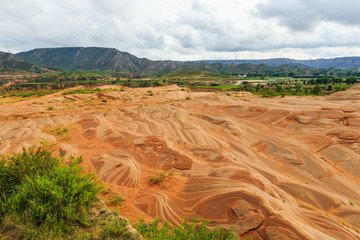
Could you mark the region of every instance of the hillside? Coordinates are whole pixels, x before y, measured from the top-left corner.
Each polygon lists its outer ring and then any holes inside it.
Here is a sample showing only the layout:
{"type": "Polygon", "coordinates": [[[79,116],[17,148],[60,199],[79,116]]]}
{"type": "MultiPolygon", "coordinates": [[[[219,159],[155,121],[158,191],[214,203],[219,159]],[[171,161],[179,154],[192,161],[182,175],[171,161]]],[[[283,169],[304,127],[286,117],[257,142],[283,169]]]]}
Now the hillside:
{"type": "Polygon", "coordinates": [[[117,74],[127,76],[154,75],[163,75],[178,71],[188,71],[193,70],[210,71],[215,73],[232,74],[244,74],[269,75],[276,73],[279,75],[286,75],[292,72],[296,74],[307,74],[310,70],[303,66],[290,66],[290,65],[275,67],[276,68],[263,64],[256,65],[254,64],[234,64],[226,65],[218,63],[196,62],[159,61],[154,61],[143,58],[139,58],[126,52],[122,52],[112,48],[104,48],[90,47],[86,48],[74,47],[72,48],[53,48],[35,49],[28,52],[17,53],[17,55],[22,58],[48,66],[68,70],[81,70],[117,74]]]}
{"type": "Polygon", "coordinates": [[[360,71],[355,67],[360,66],[360,58],[347,58],[308,60],[276,59],[258,60],[232,60],[190,61],[186,62],[174,61],[154,61],[144,58],[139,58],[129,53],[120,51],[113,48],[85,47],[69,47],[65,48],[50,48],[36,49],[26,52],[17,53],[17,56],[46,66],[58,68],[64,70],[82,70],[100,73],[107,73],[127,77],[134,77],[154,75],[163,75],[179,71],[189,71],[193,70],[208,71],[215,73],[228,74],[234,75],[243,74],[254,76],[280,76],[295,75],[302,76],[327,74],[331,74],[337,76],[344,76],[356,74],[360,71]],[[354,68],[350,72],[331,68],[332,67],[345,69],[354,68]]]}
{"type": "Polygon", "coordinates": [[[50,70],[49,69],[29,61],[21,58],[13,54],[0,52],[0,73],[21,73],[25,72],[30,73],[40,73],[47,72],[50,70]]]}
{"type": "Polygon", "coordinates": [[[148,65],[146,64],[150,61],[146,59],[140,59],[128,53],[118,51],[118,50],[110,48],[101,48],[91,47],[87,48],[73,47],[67,48],[53,48],[35,49],[28,52],[17,53],[18,56],[47,66],[54,67],[66,70],[85,70],[114,73],[120,72],[125,73],[135,73],[139,70],[139,66],[148,65]]]}
{"type": "Polygon", "coordinates": [[[225,65],[246,63],[253,64],[265,64],[272,67],[276,67],[286,65],[301,65],[306,66],[312,68],[332,68],[345,69],[360,68],[360,57],[343,57],[341,58],[322,59],[308,60],[297,60],[285,58],[261,59],[263,60],[207,60],[208,63],[213,63],[217,62],[225,65]]]}
{"type": "Polygon", "coordinates": [[[0,131],[1,135],[0,154],[8,154],[21,151],[22,147],[38,144],[45,138],[51,143],[57,143],[58,151],[62,156],[69,156],[75,153],[83,158],[83,165],[88,172],[96,172],[112,193],[124,196],[124,203],[113,207],[130,220],[140,218],[150,220],[158,216],[178,226],[182,218],[189,215],[209,221],[211,226],[220,225],[227,228],[234,227],[235,232],[244,238],[251,234],[253,240],[269,239],[316,240],[342,239],[355,240],[360,238],[360,161],[359,157],[360,125],[360,90],[352,89],[325,97],[298,97],[260,98],[236,92],[219,93],[207,92],[190,92],[175,86],[152,88],[123,88],[119,86],[100,86],[98,90],[82,95],[80,91],[69,94],[56,93],[35,99],[1,104],[0,131]],[[56,129],[68,129],[64,134],[59,134],[56,129]]]}

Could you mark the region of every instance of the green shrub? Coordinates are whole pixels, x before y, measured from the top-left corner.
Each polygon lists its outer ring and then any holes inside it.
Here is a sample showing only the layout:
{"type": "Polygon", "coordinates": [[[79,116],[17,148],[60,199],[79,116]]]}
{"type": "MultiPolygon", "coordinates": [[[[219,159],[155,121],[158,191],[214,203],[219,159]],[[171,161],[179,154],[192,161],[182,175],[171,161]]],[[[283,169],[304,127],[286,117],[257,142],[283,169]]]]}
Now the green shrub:
{"type": "Polygon", "coordinates": [[[170,172],[164,171],[162,172],[157,172],[150,176],[149,175],[150,181],[154,184],[158,184],[164,181],[166,178],[171,179],[171,176],[175,173],[172,171],[168,171],[170,172]]]}
{"type": "Polygon", "coordinates": [[[57,157],[52,157],[52,152],[44,145],[38,148],[23,149],[23,152],[9,157],[2,157],[0,164],[0,229],[15,229],[23,239],[42,239],[63,238],[70,235],[79,227],[84,227],[88,225],[88,209],[93,204],[102,188],[94,174],[82,174],[82,169],[79,165],[81,158],[75,158],[65,166],[57,157]]]}
{"type": "Polygon", "coordinates": [[[112,194],[111,195],[109,199],[109,204],[113,205],[117,205],[120,204],[126,200],[122,197],[123,196],[115,193],[114,193],[112,194]]]}
{"type": "Polygon", "coordinates": [[[104,227],[103,228],[103,232],[101,236],[101,238],[102,240],[109,239],[132,239],[132,237],[130,233],[129,234],[129,229],[126,227],[128,223],[122,219],[118,217],[116,217],[106,222],[104,227]]]}
{"type": "Polygon", "coordinates": [[[139,220],[137,224],[134,226],[145,239],[164,239],[175,240],[192,239],[221,240],[230,239],[228,240],[236,239],[232,229],[228,230],[217,228],[218,229],[209,230],[207,227],[208,222],[193,218],[190,222],[185,218],[182,223],[178,228],[174,226],[168,222],[164,222],[160,228],[159,223],[159,219],[156,219],[152,222],[147,224],[142,221],[144,220],[139,220]]]}

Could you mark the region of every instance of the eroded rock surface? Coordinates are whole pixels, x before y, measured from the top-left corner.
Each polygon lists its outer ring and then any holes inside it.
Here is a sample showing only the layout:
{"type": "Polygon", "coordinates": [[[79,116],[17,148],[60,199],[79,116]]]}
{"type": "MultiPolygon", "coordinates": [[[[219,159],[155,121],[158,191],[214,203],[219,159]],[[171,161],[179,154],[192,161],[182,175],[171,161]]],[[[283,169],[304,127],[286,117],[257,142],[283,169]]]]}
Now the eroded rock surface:
{"type": "MultiPolygon", "coordinates": [[[[3,119],[0,125],[0,154],[20,151],[22,147],[38,144],[44,139],[59,143],[60,152],[65,156],[76,153],[83,156],[86,169],[95,172],[116,192],[123,195],[127,202],[119,209],[130,219],[140,217],[150,219],[158,216],[175,224],[179,224],[185,216],[200,217],[210,222],[211,226],[219,225],[229,228],[233,226],[237,234],[243,237],[250,235],[255,239],[360,239],[360,195],[360,91],[352,89],[326,97],[291,97],[263,99],[255,97],[237,97],[214,93],[193,93],[182,91],[176,86],[160,88],[152,88],[153,96],[149,97],[145,89],[132,89],[80,96],[58,96],[43,101],[50,101],[55,110],[38,118],[39,111],[44,111],[48,103],[39,101],[26,107],[29,115],[27,120],[3,119]],[[68,140],[63,140],[49,131],[59,125],[72,126],[68,140]],[[154,184],[148,179],[152,174],[171,170],[175,173],[160,184],[154,184]],[[70,107],[81,105],[76,111],[70,107]],[[101,103],[101,99],[107,99],[107,104],[101,103]],[[83,102],[92,100],[87,105],[83,102]],[[191,100],[184,101],[189,96],[191,100]]],[[[14,110],[14,106],[2,106],[3,115],[14,110]]]]}

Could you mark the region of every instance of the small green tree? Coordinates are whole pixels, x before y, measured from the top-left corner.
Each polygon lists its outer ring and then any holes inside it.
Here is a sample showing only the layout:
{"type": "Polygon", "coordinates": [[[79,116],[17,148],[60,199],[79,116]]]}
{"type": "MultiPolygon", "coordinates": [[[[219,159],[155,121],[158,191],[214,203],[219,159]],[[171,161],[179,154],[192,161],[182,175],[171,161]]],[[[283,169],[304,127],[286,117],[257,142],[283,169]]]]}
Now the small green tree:
{"type": "Polygon", "coordinates": [[[317,85],[313,88],[312,93],[312,94],[316,95],[320,95],[322,90],[320,86],[321,85],[317,85]]]}
{"type": "Polygon", "coordinates": [[[259,82],[256,87],[256,90],[254,91],[259,92],[261,91],[261,86],[259,82]]]}
{"type": "Polygon", "coordinates": [[[283,87],[280,83],[278,86],[277,84],[276,91],[276,92],[281,93],[284,91],[283,87]]]}
{"type": "Polygon", "coordinates": [[[300,83],[296,83],[295,86],[295,92],[298,93],[302,93],[303,91],[303,85],[300,83]]]}

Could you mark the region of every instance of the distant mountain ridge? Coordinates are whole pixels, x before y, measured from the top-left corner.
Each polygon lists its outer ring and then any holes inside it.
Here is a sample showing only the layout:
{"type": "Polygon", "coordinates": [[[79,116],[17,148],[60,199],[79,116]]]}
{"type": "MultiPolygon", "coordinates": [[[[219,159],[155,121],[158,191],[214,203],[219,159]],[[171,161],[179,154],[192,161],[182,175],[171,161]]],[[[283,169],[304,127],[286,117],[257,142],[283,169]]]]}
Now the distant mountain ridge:
{"type": "Polygon", "coordinates": [[[276,67],[286,65],[298,65],[300,64],[308,67],[315,68],[332,68],[332,67],[341,69],[345,69],[360,68],[360,57],[339,57],[337,58],[324,59],[304,60],[298,60],[286,58],[261,59],[255,60],[246,59],[242,60],[205,60],[206,62],[211,63],[217,62],[225,65],[236,64],[246,63],[255,64],[264,64],[268,65],[272,67],[276,67]]]}
{"type": "Polygon", "coordinates": [[[21,52],[16,55],[22,58],[47,66],[67,70],[81,70],[114,74],[127,77],[153,75],[162,75],[178,71],[195,70],[204,70],[216,73],[233,74],[249,74],[255,76],[273,76],[280,75],[282,76],[290,74],[295,75],[310,75],[317,71],[311,68],[328,68],[333,66],[345,69],[352,68],[360,66],[360,57],[354,58],[323,59],[315,60],[296,60],[284,58],[257,60],[224,60],[190,61],[186,62],[176,61],[155,61],[144,58],[139,58],[129,53],[120,51],[114,48],[88,47],[65,47],[63,48],[41,48],[25,52],[21,52]]]}
{"type": "Polygon", "coordinates": [[[63,48],[48,48],[36,49],[26,52],[18,53],[16,56],[48,66],[69,70],[91,70],[95,71],[97,70],[119,72],[136,72],[138,68],[137,64],[140,60],[144,64],[151,60],[139,59],[128,53],[119,51],[113,48],[104,48],[90,47],[86,48],[80,47],[67,47],[63,48]]]}
{"type": "Polygon", "coordinates": [[[15,55],[10,53],[0,52],[0,73],[16,73],[20,72],[35,73],[40,73],[47,72],[50,70],[45,67],[27,60],[26,60],[15,55]]]}

